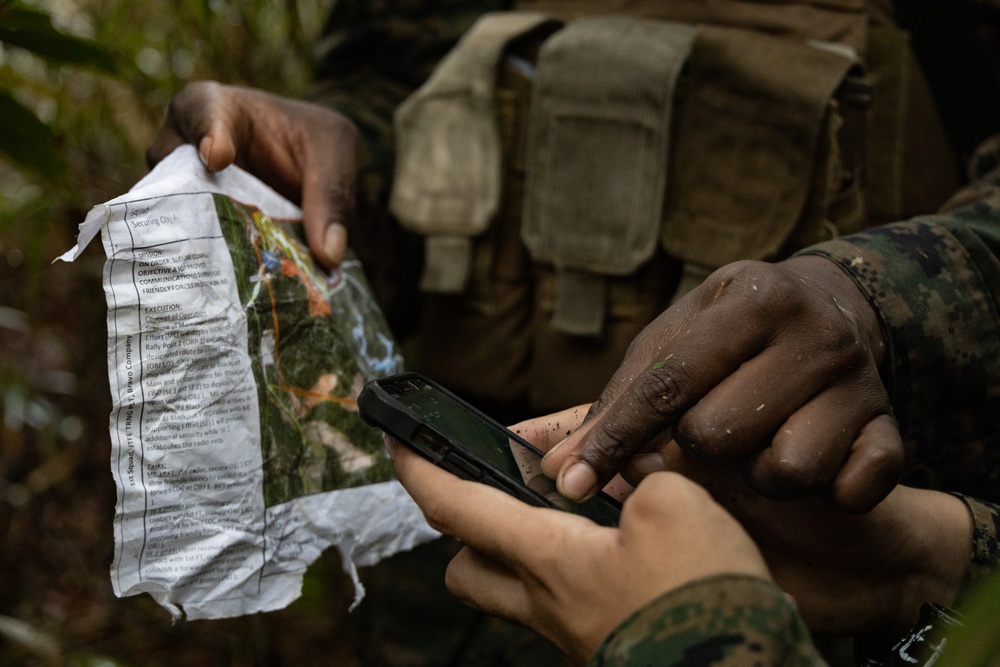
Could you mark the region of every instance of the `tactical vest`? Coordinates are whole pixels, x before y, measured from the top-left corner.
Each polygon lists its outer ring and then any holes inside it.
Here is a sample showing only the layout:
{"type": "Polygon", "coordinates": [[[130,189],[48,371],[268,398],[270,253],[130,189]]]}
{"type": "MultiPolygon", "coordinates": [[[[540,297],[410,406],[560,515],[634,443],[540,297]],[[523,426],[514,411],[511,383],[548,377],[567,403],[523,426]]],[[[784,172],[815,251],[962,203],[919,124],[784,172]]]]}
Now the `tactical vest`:
{"type": "Polygon", "coordinates": [[[805,246],[936,207],[959,186],[959,170],[903,33],[855,0],[752,1],[744,0],[521,0],[516,11],[484,15],[429,78],[395,113],[397,160],[390,208],[404,227],[425,237],[424,308],[415,367],[504,418],[551,411],[595,399],[639,330],[716,268],[739,259],[778,260],[805,246]],[[919,151],[935,154],[933,173],[913,189],[907,165],[919,132],[919,151]]]}

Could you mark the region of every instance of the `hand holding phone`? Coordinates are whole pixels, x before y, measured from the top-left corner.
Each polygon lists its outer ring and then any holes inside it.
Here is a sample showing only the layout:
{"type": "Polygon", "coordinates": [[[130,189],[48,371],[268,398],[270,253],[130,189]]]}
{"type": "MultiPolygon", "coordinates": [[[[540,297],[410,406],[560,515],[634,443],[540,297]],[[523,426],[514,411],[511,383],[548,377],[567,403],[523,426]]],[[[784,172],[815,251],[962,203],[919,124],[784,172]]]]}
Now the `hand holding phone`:
{"type": "Polygon", "coordinates": [[[494,486],[531,505],[554,508],[583,515],[602,525],[617,526],[620,504],[602,492],[584,503],[574,503],[557,493],[554,482],[541,471],[542,452],[468,403],[427,378],[413,372],[369,381],[358,400],[361,417],[368,423],[390,434],[442,468],[461,478],[494,486]]]}

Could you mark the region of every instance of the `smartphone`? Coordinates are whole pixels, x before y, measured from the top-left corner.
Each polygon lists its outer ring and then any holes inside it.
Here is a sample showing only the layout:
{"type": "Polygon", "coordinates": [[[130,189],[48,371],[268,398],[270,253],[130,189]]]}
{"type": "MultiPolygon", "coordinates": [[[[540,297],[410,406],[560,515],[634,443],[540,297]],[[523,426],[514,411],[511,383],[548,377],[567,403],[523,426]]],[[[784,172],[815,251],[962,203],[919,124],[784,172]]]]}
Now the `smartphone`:
{"type": "Polygon", "coordinates": [[[465,401],[431,380],[416,373],[405,373],[368,382],[358,398],[360,414],[363,420],[400,440],[440,467],[464,479],[480,482],[502,490],[531,505],[558,509],[583,515],[601,525],[616,526],[622,505],[603,491],[584,503],[574,503],[558,493],[554,482],[541,471],[542,452],[465,401]]]}

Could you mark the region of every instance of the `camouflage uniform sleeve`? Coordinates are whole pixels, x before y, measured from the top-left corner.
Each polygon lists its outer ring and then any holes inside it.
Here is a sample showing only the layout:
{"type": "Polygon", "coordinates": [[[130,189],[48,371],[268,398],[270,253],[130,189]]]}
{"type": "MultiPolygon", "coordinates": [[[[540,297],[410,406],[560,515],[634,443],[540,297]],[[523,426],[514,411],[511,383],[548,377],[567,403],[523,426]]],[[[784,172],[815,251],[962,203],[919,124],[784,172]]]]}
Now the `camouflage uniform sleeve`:
{"type": "Polygon", "coordinates": [[[610,634],[590,662],[590,667],[623,667],[631,665],[712,665],[718,667],[764,664],[785,667],[813,667],[826,664],[817,652],[802,621],[785,595],[772,583],[756,577],[729,574],[700,579],[668,592],[636,612],[610,634]]]}
{"type": "Polygon", "coordinates": [[[1000,561],[1000,545],[998,545],[998,534],[1000,534],[1000,505],[974,499],[959,493],[953,494],[965,502],[971,513],[974,525],[972,557],[959,593],[959,601],[956,606],[969,594],[976,590],[977,586],[997,571],[997,566],[1000,561]]]}
{"type": "Polygon", "coordinates": [[[887,350],[883,374],[908,453],[904,481],[910,485],[964,493],[991,501],[1000,501],[1000,238],[1000,170],[996,170],[955,199],[962,204],[948,212],[876,228],[808,248],[803,253],[822,255],[839,264],[865,293],[881,319],[887,350]]]}

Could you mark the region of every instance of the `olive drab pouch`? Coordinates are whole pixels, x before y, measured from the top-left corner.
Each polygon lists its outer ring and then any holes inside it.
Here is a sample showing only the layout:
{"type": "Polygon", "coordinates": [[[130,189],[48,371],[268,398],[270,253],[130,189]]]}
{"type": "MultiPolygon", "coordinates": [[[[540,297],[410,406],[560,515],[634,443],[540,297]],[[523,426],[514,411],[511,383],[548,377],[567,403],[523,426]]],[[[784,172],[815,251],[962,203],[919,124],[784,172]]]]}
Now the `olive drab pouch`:
{"type": "Polygon", "coordinates": [[[529,117],[528,155],[521,235],[534,260],[554,265],[556,273],[552,327],[562,332],[582,336],[599,336],[603,329],[607,304],[607,276],[627,276],[651,258],[656,248],[660,216],[667,175],[670,126],[676,83],[697,31],[693,26],[623,17],[602,17],[577,20],[548,39],[540,49],[529,117]]]}
{"type": "Polygon", "coordinates": [[[802,219],[814,174],[827,166],[816,162],[824,126],[832,120],[830,109],[834,94],[857,59],[843,52],[739,29],[704,26],[700,31],[688,63],[686,94],[677,111],[675,143],[662,231],[663,246],[669,254],[693,265],[699,275],[740,259],[775,259],[802,219]]]}
{"type": "Polygon", "coordinates": [[[497,214],[502,180],[500,139],[496,123],[495,82],[498,63],[507,42],[547,22],[545,15],[517,12],[490,13],[481,17],[433,73],[429,80],[399,107],[394,118],[397,146],[397,163],[390,208],[405,229],[426,236],[426,252],[422,288],[428,291],[458,293],[466,287],[472,264],[472,238],[486,230],[497,214]]]}

